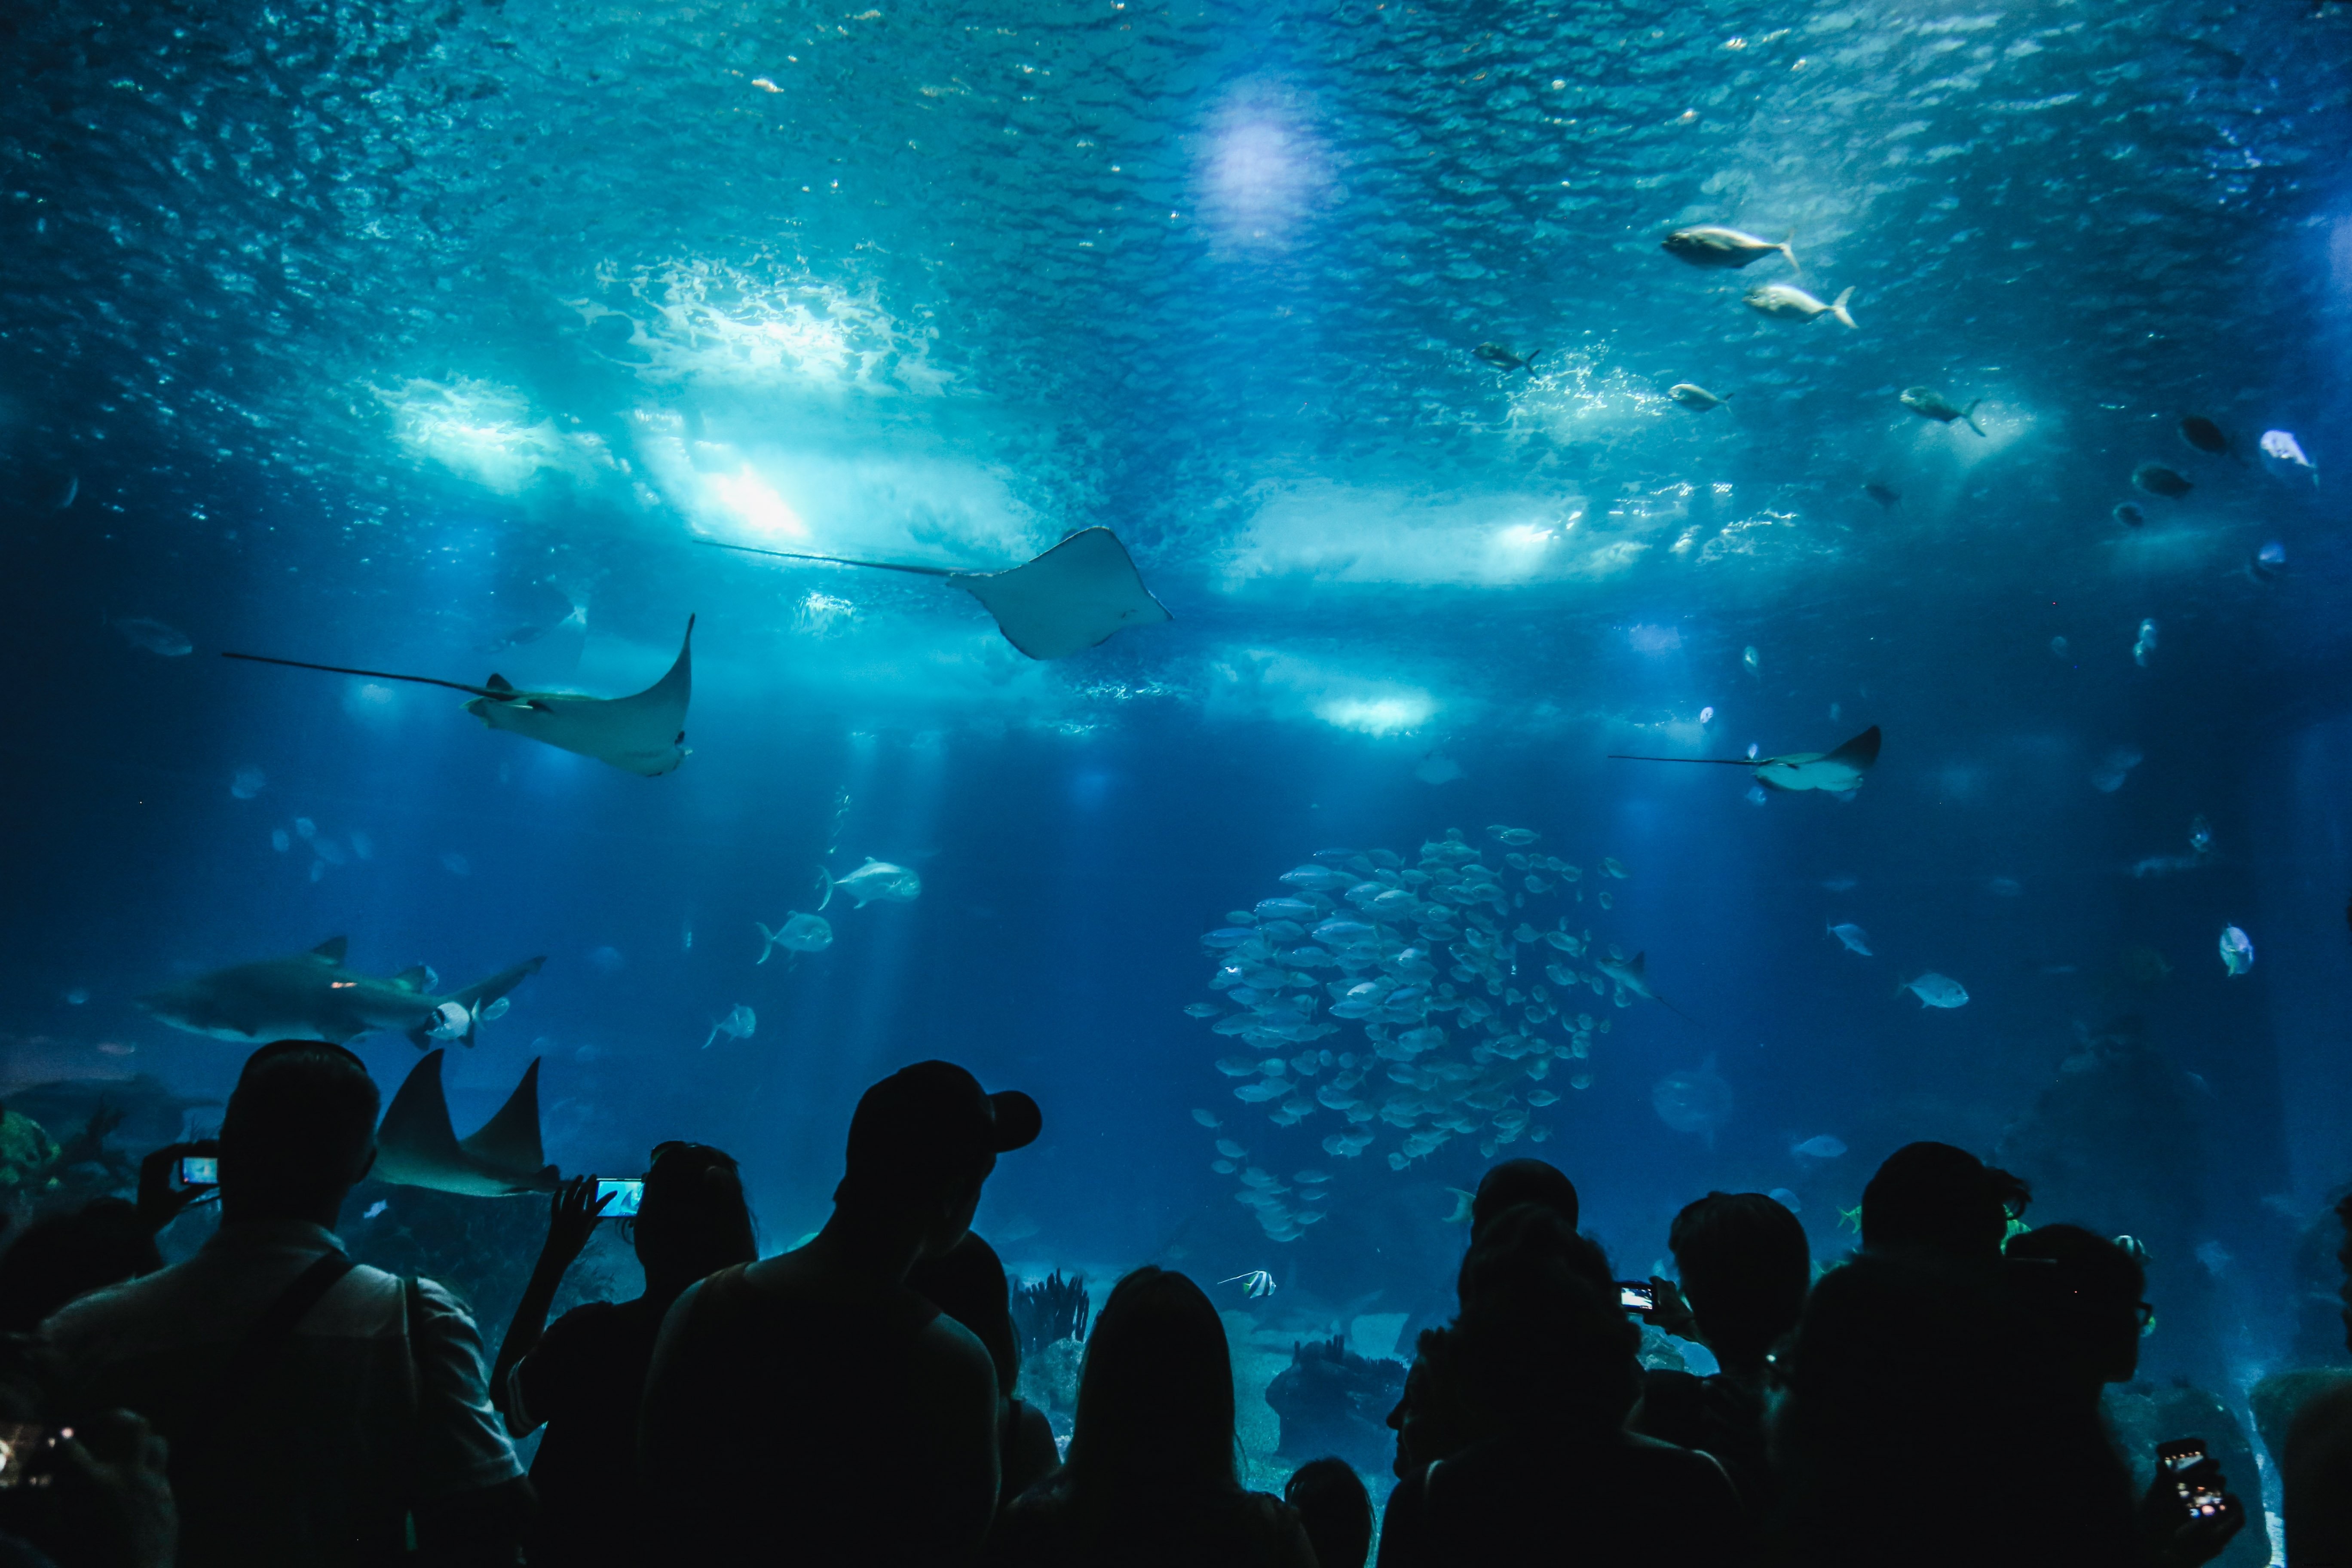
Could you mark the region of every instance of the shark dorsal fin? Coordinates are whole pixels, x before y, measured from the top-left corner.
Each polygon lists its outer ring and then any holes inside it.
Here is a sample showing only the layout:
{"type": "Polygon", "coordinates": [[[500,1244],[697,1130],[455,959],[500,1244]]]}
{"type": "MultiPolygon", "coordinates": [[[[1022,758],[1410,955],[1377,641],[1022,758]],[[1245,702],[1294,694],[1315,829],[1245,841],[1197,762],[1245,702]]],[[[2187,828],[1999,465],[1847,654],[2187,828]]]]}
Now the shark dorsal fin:
{"type": "Polygon", "coordinates": [[[1844,742],[1824,758],[1852,764],[1860,768],[1866,768],[1874,764],[1879,753],[1881,745],[1881,732],[1878,726],[1874,725],[1866,731],[1844,742]]]}
{"type": "Polygon", "coordinates": [[[544,1167],[537,1096],[538,1058],[533,1059],[515,1090],[495,1116],[476,1132],[458,1142],[458,1147],[475,1161],[504,1173],[519,1176],[533,1175],[544,1167]]]}
{"type": "Polygon", "coordinates": [[[413,992],[423,992],[430,986],[433,972],[428,966],[420,964],[403,971],[392,977],[390,983],[402,989],[413,992]]]}
{"type": "Polygon", "coordinates": [[[340,964],[344,962],[348,945],[348,937],[341,935],[328,939],[310,951],[313,955],[322,957],[331,963],[340,964]]]}
{"type": "Polygon", "coordinates": [[[485,682],[486,689],[496,693],[511,693],[516,689],[502,676],[493,672],[485,682]]]}

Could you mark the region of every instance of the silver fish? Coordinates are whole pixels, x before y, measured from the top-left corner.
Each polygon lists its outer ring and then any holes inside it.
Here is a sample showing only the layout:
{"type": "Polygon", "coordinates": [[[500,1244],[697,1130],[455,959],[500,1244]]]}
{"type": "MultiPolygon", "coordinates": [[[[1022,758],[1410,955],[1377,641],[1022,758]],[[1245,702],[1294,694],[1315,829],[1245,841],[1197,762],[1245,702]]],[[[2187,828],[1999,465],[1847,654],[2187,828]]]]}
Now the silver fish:
{"type": "Polygon", "coordinates": [[[1662,243],[1662,248],[1678,258],[1696,267],[1736,269],[1744,268],[1765,256],[1777,252],[1785,256],[1793,268],[1801,268],[1792,248],[1793,238],[1777,243],[1725,226],[1701,226],[1673,232],[1662,243]]]}
{"type": "Polygon", "coordinates": [[[1727,401],[1732,395],[1717,395],[1694,384],[1677,384],[1668,388],[1668,395],[1682,405],[1701,412],[1711,410],[1727,401]]]}
{"type": "Polygon", "coordinates": [[[1803,289],[1780,282],[1751,288],[1743,300],[1752,309],[1769,316],[1809,321],[1827,313],[1852,330],[1857,326],[1847,308],[1853,289],[1849,288],[1842,291],[1833,302],[1824,303],[1803,289]]]}

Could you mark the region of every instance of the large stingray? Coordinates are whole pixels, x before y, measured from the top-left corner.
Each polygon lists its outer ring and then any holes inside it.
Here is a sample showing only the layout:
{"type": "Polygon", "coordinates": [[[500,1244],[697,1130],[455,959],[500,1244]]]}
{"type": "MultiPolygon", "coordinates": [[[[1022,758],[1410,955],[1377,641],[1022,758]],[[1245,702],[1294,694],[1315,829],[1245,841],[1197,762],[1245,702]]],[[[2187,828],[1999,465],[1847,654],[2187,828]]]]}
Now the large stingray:
{"type": "Polygon", "coordinates": [[[489,727],[602,761],[641,776],[656,777],[676,769],[688,754],[683,727],[691,689],[691,636],[695,619],[691,616],[678,655],[667,673],[651,688],[626,698],[601,699],[564,692],[520,689],[494,672],[481,687],[421,676],[341,667],[226,651],[225,658],[363,677],[438,686],[470,693],[476,699],[463,707],[489,727]]]}
{"type": "Polygon", "coordinates": [[[477,1131],[461,1141],[454,1133],[441,1078],[444,1051],[435,1050],[417,1062],[387,1109],[376,1133],[377,1157],[372,1173],[380,1180],[466,1195],[498,1196],[553,1190],[560,1179],[556,1167],[543,1161],[536,1090],[539,1062],[535,1058],[504,1106],[477,1131]]]}
{"type": "Polygon", "coordinates": [[[1611,754],[1612,760],[1633,760],[1738,766],[1751,770],[1758,782],[1768,788],[1791,792],[1812,791],[1848,792],[1860,788],[1880,752],[1881,731],[1874,725],[1828,753],[1801,752],[1759,759],[1704,759],[1611,754]]]}
{"type": "Polygon", "coordinates": [[[1169,621],[1172,617],[1145,586],[1126,548],[1108,528],[1097,526],[1076,532],[1024,564],[996,573],[965,572],[934,566],[857,560],[827,555],[770,550],[706,539],[699,542],[740,552],[941,577],[971,594],[992,614],[1007,641],[1034,660],[1056,659],[1083,652],[1127,627],[1169,621]]]}

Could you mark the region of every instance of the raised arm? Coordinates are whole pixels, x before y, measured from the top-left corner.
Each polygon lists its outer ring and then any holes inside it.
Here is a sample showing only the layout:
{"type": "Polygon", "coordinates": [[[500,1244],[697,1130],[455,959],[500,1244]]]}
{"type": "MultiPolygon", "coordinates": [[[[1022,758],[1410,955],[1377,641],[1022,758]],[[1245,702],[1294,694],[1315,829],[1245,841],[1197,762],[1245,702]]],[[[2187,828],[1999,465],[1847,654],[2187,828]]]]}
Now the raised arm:
{"type": "Polygon", "coordinates": [[[611,1195],[595,1197],[596,1177],[585,1174],[562,1184],[551,1196],[548,1236],[501,1345],[489,1376],[488,1388],[492,1402],[517,1440],[539,1425],[539,1419],[515,1405],[509,1388],[511,1371],[538,1346],[545,1331],[548,1315],[563,1275],[584,1248],[611,1195]]]}

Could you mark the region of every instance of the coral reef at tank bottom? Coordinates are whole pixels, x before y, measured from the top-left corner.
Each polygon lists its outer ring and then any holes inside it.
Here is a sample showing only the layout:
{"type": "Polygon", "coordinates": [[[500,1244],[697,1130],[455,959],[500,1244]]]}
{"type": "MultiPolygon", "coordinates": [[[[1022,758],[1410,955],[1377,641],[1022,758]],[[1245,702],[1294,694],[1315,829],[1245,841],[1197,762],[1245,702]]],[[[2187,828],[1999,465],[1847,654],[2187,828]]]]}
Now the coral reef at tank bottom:
{"type": "Polygon", "coordinates": [[[1020,1396],[1043,1410],[1060,1435],[1066,1435],[1073,1417],[1090,1310],[1086,1276],[1079,1272],[1065,1278],[1057,1268],[1045,1279],[1017,1282],[1011,1289],[1010,1310],[1021,1351],[1020,1396]]]}
{"type": "Polygon", "coordinates": [[[1349,1351],[1342,1335],[1328,1341],[1294,1342],[1291,1365],[1270,1382],[1264,1398],[1281,1422],[1278,1453],[1296,1463],[1334,1453],[1361,1471],[1377,1476],[1389,1468],[1395,1441],[1385,1419],[1402,1394],[1408,1368],[1401,1361],[1371,1359],[1349,1351]]]}

